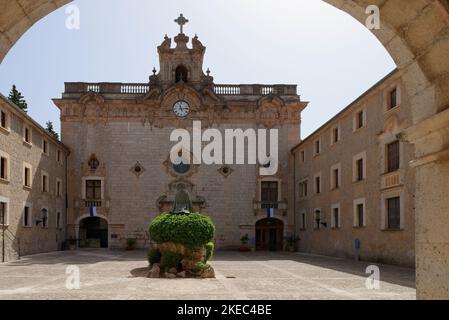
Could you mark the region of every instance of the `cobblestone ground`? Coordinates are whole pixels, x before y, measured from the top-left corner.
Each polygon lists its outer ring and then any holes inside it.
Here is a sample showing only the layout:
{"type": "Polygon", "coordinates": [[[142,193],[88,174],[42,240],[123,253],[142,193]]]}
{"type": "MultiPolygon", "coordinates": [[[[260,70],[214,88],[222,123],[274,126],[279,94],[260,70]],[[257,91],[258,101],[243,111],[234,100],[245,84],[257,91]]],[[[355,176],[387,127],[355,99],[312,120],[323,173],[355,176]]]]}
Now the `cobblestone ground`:
{"type": "Polygon", "coordinates": [[[0,264],[0,300],[13,299],[412,299],[416,299],[414,270],[384,265],[380,265],[380,290],[369,290],[366,286],[366,280],[369,275],[365,273],[368,263],[295,253],[260,253],[217,252],[211,263],[216,271],[217,279],[147,279],[148,267],[144,251],[81,250],[75,251],[57,252],[24,257],[19,261],[0,264]],[[66,290],[67,268],[70,264],[80,267],[81,288],[77,290],[66,290]]]}

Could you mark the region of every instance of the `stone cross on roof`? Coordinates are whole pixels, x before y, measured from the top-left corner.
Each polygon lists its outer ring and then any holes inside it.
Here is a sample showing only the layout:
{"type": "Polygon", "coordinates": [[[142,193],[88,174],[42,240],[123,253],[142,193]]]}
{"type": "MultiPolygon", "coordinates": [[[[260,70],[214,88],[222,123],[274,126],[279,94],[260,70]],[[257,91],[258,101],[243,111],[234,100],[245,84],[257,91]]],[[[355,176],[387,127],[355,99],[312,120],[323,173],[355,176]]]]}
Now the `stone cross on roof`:
{"type": "Polygon", "coordinates": [[[183,26],[189,22],[189,20],[184,17],[183,14],[179,14],[181,15],[175,20],[173,21],[176,23],[180,26],[180,33],[183,34],[183,26]]]}

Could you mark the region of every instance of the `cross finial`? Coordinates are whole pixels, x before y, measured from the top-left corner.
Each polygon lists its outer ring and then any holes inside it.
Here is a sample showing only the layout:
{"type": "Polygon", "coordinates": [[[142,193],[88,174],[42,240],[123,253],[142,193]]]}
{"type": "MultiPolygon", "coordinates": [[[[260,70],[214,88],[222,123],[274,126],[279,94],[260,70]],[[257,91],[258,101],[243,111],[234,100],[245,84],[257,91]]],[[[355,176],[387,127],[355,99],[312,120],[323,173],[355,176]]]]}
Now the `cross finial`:
{"type": "Polygon", "coordinates": [[[173,21],[176,23],[180,26],[180,33],[183,34],[183,29],[184,25],[188,23],[190,21],[184,17],[182,13],[181,13],[179,17],[175,20],[173,21]]]}

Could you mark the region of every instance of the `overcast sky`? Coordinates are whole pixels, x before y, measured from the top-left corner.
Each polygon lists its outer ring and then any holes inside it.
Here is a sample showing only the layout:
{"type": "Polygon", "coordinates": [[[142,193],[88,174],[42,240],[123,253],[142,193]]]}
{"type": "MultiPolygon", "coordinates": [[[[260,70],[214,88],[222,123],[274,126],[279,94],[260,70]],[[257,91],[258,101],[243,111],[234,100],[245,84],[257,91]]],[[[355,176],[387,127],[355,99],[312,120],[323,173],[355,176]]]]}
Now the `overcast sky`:
{"type": "Polygon", "coordinates": [[[319,0],[151,0],[78,0],[71,3],[79,6],[81,21],[80,30],[68,30],[65,23],[68,16],[63,7],[41,20],[26,33],[11,50],[0,66],[0,91],[7,96],[13,82],[25,96],[29,105],[29,114],[41,124],[51,119],[59,131],[59,112],[50,99],[61,97],[64,81],[109,82],[147,82],[152,69],[159,66],[156,47],[161,43],[165,34],[173,38],[180,28],[172,21],[182,12],[190,21],[185,27],[185,33],[192,37],[196,34],[207,48],[204,69],[210,68],[216,82],[225,84],[258,83],[272,84],[276,83],[297,84],[302,98],[311,102],[307,110],[303,113],[302,136],[305,137],[329,119],[393,69],[395,65],[388,53],[376,38],[362,25],[350,16],[319,0]]]}

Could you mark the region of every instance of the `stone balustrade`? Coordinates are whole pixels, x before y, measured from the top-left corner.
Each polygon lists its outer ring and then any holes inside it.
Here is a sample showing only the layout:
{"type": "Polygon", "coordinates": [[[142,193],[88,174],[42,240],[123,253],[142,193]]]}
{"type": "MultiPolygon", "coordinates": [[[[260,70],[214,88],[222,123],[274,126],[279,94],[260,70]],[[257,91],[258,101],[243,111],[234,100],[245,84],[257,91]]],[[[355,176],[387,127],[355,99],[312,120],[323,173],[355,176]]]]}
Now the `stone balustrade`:
{"type": "MultiPolygon", "coordinates": [[[[140,83],[95,83],[73,82],[65,83],[65,94],[81,94],[91,92],[106,94],[147,94],[151,86],[148,84],[140,83]]],[[[233,96],[240,95],[251,95],[262,96],[271,94],[283,96],[292,95],[292,96],[297,95],[297,85],[262,85],[258,84],[244,85],[236,85],[214,84],[213,88],[216,95],[229,95],[233,96]]]]}

